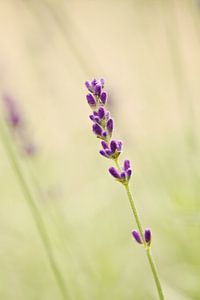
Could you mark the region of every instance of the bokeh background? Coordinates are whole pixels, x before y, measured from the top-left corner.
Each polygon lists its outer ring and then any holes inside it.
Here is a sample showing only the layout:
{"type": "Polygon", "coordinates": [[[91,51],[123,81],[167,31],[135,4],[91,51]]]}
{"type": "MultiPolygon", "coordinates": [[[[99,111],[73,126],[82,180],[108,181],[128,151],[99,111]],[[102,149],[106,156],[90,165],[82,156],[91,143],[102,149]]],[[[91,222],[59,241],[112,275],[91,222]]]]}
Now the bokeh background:
{"type": "MultiPolygon", "coordinates": [[[[124,141],[124,151],[122,158],[130,158],[135,172],[130,184],[144,225],[152,228],[153,236],[152,250],[155,257],[167,299],[174,300],[200,299],[200,158],[200,135],[200,2],[193,0],[75,0],[71,1],[53,0],[0,0],[0,86],[1,98],[6,93],[15,99],[23,112],[28,125],[29,134],[37,148],[37,155],[29,161],[37,186],[34,190],[35,200],[47,228],[57,262],[62,272],[69,295],[67,299],[88,300],[130,300],[157,299],[155,287],[144,252],[132,239],[131,232],[135,225],[123,188],[111,178],[106,169],[113,163],[99,156],[99,143],[92,134],[89,116],[90,111],[85,99],[84,80],[102,77],[106,79],[106,89],[109,94],[109,108],[115,120],[115,137],[124,141]]],[[[2,142],[0,142],[0,300],[60,300],[61,296],[50,266],[33,218],[2,142]]],[[[19,154],[21,162],[29,176],[26,160],[19,154]]]]}

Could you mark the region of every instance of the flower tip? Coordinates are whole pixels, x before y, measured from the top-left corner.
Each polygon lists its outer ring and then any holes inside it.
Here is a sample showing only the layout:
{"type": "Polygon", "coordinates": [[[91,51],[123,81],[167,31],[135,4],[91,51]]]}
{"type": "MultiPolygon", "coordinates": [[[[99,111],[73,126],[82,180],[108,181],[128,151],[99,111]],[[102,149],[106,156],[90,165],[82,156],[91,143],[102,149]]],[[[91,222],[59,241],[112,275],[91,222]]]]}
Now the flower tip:
{"type": "Polygon", "coordinates": [[[89,105],[93,107],[94,106],[96,106],[96,102],[94,96],[93,95],[89,93],[89,94],[86,95],[86,98],[89,105]]]}
{"type": "Polygon", "coordinates": [[[110,118],[107,122],[107,129],[110,134],[112,133],[113,129],[113,119],[110,118]]]}
{"type": "Polygon", "coordinates": [[[146,228],[144,233],[144,237],[147,244],[150,245],[151,243],[152,236],[151,229],[147,228],[146,228]]]}
{"type": "Polygon", "coordinates": [[[114,178],[119,179],[120,178],[120,174],[118,172],[114,167],[110,167],[109,170],[110,173],[114,178]]]}
{"type": "Polygon", "coordinates": [[[140,235],[138,231],[134,230],[132,232],[133,239],[134,238],[137,243],[142,244],[142,240],[140,235]]]}
{"type": "Polygon", "coordinates": [[[103,91],[100,96],[101,102],[105,105],[106,102],[108,97],[107,92],[103,91]]]}
{"type": "Polygon", "coordinates": [[[126,172],[129,168],[130,170],[130,160],[124,160],[124,169],[126,172]]]}

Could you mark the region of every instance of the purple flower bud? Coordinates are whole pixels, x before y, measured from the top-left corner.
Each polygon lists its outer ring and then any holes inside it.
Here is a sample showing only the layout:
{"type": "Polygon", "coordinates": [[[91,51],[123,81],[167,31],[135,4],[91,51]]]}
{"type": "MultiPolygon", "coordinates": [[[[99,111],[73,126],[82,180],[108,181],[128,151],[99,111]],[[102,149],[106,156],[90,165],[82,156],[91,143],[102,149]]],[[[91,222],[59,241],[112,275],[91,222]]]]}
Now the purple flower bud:
{"type": "Polygon", "coordinates": [[[120,174],[120,178],[123,180],[125,180],[126,176],[125,172],[123,172],[120,174]]]}
{"type": "Polygon", "coordinates": [[[113,140],[110,142],[110,148],[113,154],[117,149],[117,141],[113,140]]]}
{"type": "Polygon", "coordinates": [[[14,100],[9,96],[4,94],[3,99],[5,106],[6,110],[7,118],[8,123],[14,128],[20,127],[22,124],[23,123],[22,116],[19,110],[17,105],[14,100]]]}
{"type": "Polygon", "coordinates": [[[106,124],[107,127],[107,131],[108,129],[109,134],[111,134],[113,130],[113,121],[111,118],[107,121],[107,126],[106,124]]]}
{"type": "Polygon", "coordinates": [[[107,94],[105,91],[103,91],[100,96],[101,101],[105,106],[105,104],[107,100],[108,95],[107,94]]]}
{"type": "Polygon", "coordinates": [[[103,149],[108,149],[108,145],[105,141],[101,141],[101,146],[102,144],[103,149]]]}
{"type": "Polygon", "coordinates": [[[92,128],[94,133],[98,136],[101,136],[102,134],[102,128],[96,123],[94,124],[93,124],[92,128]]]}
{"type": "Polygon", "coordinates": [[[100,122],[100,118],[96,116],[95,115],[94,120],[97,124],[98,123],[100,122]]]}
{"type": "Polygon", "coordinates": [[[99,152],[102,156],[107,157],[107,156],[104,150],[100,150],[99,152]]]}
{"type": "Polygon", "coordinates": [[[86,97],[87,100],[89,105],[92,107],[96,106],[96,102],[94,96],[91,94],[87,94],[86,97]]]}
{"type": "Polygon", "coordinates": [[[109,170],[110,173],[114,178],[119,179],[120,179],[120,175],[118,171],[113,167],[110,167],[109,170]]]}
{"type": "Polygon", "coordinates": [[[106,138],[107,136],[107,132],[105,130],[102,134],[102,136],[106,138]]]}
{"type": "Polygon", "coordinates": [[[91,86],[94,88],[96,85],[97,84],[97,80],[94,78],[91,82],[91,86]]]}
{"type": "Polygon", "coordinates": [[[89,115],[89,117],[93,122],[94,120],[94,115],[89,115]]]}
{"type": "Polygon", "coordinates": [[[127,176],[128,181],[129,180],[131,176],[132,172],[131,168],[130,170],[129,168],[126,172],[127,176]]]}
{"type": "Polygon", "coordinates": [[[105,150],[107,157],[109,157],[113,154],[111,150],[109,149],[107,149],[105,150]]]}
{"type": "Polygon", "coordinates": [[[130,161],[128,160],[124,160],[124,169],[126,172],[129,168],[130,170],[130,161]]]}
{"type": "Polygon", "coordinates": [[[98,96],[100,96],[101,92],[101,85],[100,84],[96,84],[94,87],[94,94],[98,96]]]}
{"type": "Polygon", "coordinates": [[[86,81],[85,84],[86,88],[90,91],[91,91],[91,86],[89,81],[86,81]]]}
{"type": "Polygon", "coordinates": [[[117,141],[117,151],[120,152],[121,152],[122,148],[122,142],[121,141],[117,141]]]}
{"type": "Polygon", "coordinates": [[[133,229],[132,234],[134,238],[137,243],[142,244],[142,240],[140,235],[138,231],[134,230],[133,229]]]}
{"type": "Polygon", "coordinates": [[[151,244],[151,240],[152,236],[151,231],[149,228],[146,228],[144,233],[144,237],[147,244],[150,245],[151,244]]]}
{"type": "Polygon", "coordinates": [[[100,119],[103,119],[105,116],[105,110],[101,105],[98,110],[98,115],[100,119]]]}

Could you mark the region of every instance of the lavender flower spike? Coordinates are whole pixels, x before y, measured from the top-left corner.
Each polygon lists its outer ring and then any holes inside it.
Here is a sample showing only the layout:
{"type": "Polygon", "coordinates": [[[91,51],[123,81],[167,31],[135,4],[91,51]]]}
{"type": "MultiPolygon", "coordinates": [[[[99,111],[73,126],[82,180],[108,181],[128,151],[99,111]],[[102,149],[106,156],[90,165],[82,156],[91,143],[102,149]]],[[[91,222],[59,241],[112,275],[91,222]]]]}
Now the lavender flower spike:
{"type": "Polygon", "coordinates": [[[104,107],[105,107],[107,100],[108,96],[104,88],[105,81],[102,79],[98,80],[94,79],[91,81],[86,81],[85,85],[90,93],[86,97],[89,105],[93,111],[89,117],[93,123],[92,129],[96,136],[102,140],[101,143],[102,149],[99,151],[102,156],[106,158],[112,159],[116,167],[111,166],[108,170],[112,177],[117,181],[123,184],[128,198],[133,215],[137,225],[138,231],[133,229],[132,235],[136,242],[143,245],[146,251],[145,251],[148,258],[149,263],[155,282],[160,300],[164,300],[164,296],[161,285],[159,277],[152,255],[150,251],[151,237],[151,232],[148,228],[143,232],[142,226],[134,201],[129,185],[129,181],[131,177],[132,173],[131,165],[129,160],[125,159],[121,166],[119,162],[119,157],[121,153],[122,149],[122,142],[112,138],[114,127],[114,123],[109,111],[106,111],[104,107]]]}

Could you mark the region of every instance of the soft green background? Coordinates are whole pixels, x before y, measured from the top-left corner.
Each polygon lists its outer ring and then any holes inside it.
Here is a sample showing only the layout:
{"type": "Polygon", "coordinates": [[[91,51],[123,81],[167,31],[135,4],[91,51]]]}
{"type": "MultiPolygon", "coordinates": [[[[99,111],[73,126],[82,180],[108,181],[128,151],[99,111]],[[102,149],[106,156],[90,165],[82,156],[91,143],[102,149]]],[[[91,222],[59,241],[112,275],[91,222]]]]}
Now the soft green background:
{"type": "MultiPolygon", "coordinates": [[[[64,275],[70,299],[85,300],[150,300],[157,299],[154,283],[142,248],[132,240],[131,231],[135,225],[123,188],[110,177],[106,169],[113,163],[99,156],[99,142],[91,133],[88,115],[90,111],[86,103],[84,81],[96,77],[104,77],[110,97],[109,108],[115,120],[115,137],[124,140],[124,151],[122,158],[130,158],[134,169],[131,185],[144,227],[152,227],[153,235],[152,250],[155,257],[167,299],[174,300],[200,299],[200,138],[200,5],[194,0],[73,0],[0,0],[0,89],[2,94],[8,93],[19,102],[29,126],[29,131],[38,146],[38,156],[30,163],[40,188],[34,192],[36,201],[45,221],[57,261],[64,275]]],[[[61,300],[60,294],[53,276],[33,219],[10,164],[6,152],[1,142],[0,152],[0,300],[61,300]]],[[[27,172],[27,163],[22,162],[27,172]]]]}

